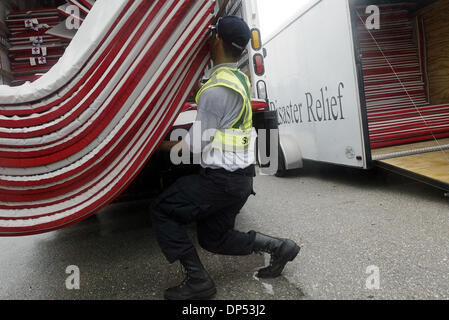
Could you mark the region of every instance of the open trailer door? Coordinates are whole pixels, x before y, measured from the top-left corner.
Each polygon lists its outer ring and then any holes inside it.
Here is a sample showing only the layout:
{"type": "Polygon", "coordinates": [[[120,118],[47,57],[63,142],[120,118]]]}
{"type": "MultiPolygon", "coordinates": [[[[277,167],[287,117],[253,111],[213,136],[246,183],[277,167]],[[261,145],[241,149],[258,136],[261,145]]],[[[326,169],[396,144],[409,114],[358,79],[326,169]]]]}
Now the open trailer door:
{"type": "Polygon", "coordinates": [[[353,13],[356,18],[355,28],[357,41],[356,46],[360,52],[362,75],[362,87],[365,99],[362,104],[366,111],[368,122],[371,153],[373,164],[449,191],[449,69],[445,67],[449,62],[449,22],[442,17],[449,11],[449,2],[445,0],[375,1],[369,4],[375,4],[378,9],[380,23],[378,27],[367,28],[365,22],[371,13],[366,0],[356,0],[353,13]]]}
{"type": "Polygon", "coordinates": [[[377,1],[380,18],[380,24],[378,28],[367,29],[364,23],[370,13],[366,8],[366,0],[357,1],[353,12],[356,19],[355,25],[357,42],[356,46],[361,54],[362,82],[365,99],[363,104],[368,117],[369,135],[373,164],[445,190],[449,189],[449,69],[445,67],[449,62],[449,23],[443,17],[449,10],[449,3],[445,0],[423,1],[377,1]]]}

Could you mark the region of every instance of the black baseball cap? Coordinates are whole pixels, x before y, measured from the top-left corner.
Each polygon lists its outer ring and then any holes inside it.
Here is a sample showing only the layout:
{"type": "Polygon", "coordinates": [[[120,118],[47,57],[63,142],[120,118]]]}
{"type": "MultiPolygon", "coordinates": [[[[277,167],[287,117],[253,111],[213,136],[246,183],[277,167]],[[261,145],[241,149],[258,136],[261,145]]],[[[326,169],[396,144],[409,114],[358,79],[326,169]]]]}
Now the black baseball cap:
{"type": "Polygon", "coordinates": [[[251,32],[246,22],[241,18],[237,16],[233,16],[229,15],[231,16],[226,16],[219,19],[216,25],[212,26],[211,25],[211,29],[216,31],[219,37],[225,42],[243,51],[248,44],[251,38],[251,32]]]}

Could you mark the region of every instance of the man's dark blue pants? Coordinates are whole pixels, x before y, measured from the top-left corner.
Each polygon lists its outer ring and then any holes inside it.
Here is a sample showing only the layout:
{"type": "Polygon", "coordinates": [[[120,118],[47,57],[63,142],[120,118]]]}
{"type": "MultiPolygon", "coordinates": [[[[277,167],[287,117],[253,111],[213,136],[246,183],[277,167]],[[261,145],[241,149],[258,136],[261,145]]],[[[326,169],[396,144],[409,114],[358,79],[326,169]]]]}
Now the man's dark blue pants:
{"type": "Polygon", "coordinates": [[[253,176],[224,172],[224,170],[202,170],[200,174],[182,177],[165,191],[152,205],[150,209],[153,225],[155,229],[158,242],[165,256],[170,263],[174,263],[195,247],[188,236],[184,226],[193,222],[197,222],[197,233],[198,241],[202,248],[215,254],[240,256],[252,254],[255,232],[244,233],[234,230],[236,217],[245,204],[250,195],[254,194],[253,187],[253,176]]]}

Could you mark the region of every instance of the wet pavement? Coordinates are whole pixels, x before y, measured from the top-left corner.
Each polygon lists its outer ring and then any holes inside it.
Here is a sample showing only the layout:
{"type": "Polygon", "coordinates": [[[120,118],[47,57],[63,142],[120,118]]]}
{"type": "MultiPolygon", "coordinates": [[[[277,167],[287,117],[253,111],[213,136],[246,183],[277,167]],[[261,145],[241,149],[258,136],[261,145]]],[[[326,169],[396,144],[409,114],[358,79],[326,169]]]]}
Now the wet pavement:
{"type": "MultiPolygon", "coordinates": [[[[302,245],[301,253],[295,261],[288,264],[282,277],[272,280],[258,279],[255,272],[267,262],[267,256],[227,257],[214,255],[198,249],[204,264],[214,279],[218,289],[217,300],[272,300],[331,299],[449,299],[449,201],[443,197],[444,192],[381,170],[363,171],[331,166],[309,164],[305,169],[283,178],[258,176],[255,181],[257,196],[251,198],[237,219],[237,228],[242,231],[256,230],[277,236],[290,238],[302,245]]],[[[18,238],[0,238],[0,299],[162,299],[162,293],[165,288],[175,285],[184,278],[178,264],[168,265],[158,247],[147,210],[150,201],[137,202],[113,204],[96,215],[74,226],[47,234],[18,238]],[[65,282],[73,276],[68,266],[78,267],[80,281],[78,290],[68,290],[65,282]]],[[[193,224],[188,229],[190,236],[195,240],[195,228],[193,224]]]]}

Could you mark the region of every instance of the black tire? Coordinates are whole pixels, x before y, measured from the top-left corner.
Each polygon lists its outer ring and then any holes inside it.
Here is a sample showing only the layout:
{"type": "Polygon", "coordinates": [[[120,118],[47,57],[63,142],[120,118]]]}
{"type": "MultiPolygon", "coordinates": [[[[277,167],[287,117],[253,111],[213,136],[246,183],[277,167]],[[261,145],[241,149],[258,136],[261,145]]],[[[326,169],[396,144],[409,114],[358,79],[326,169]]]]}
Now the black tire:
{"type": "Polygon", "coordinates": [[[278,155],[278,170],[276,174],[274,175],[277,177],[285,177],[287,174],[285,159],[281,148],[279,148],[278,155]]]}

